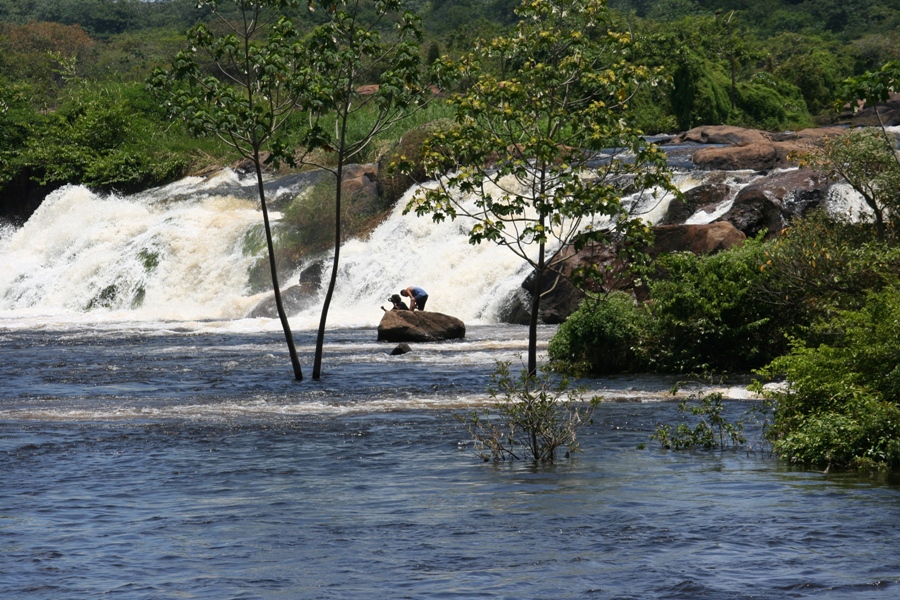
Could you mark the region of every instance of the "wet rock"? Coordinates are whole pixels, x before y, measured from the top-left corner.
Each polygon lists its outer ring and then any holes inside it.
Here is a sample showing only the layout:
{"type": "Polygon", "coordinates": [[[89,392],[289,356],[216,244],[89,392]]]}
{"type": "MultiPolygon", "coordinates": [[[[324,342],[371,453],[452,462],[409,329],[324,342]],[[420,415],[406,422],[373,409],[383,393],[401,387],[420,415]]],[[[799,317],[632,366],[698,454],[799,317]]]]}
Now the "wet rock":
{"type": "Polygon", "coordinates": [[[776,235],[795,217],[801,216],[810,210],[821,205],[827,198],[831,183],[825,175],[808,169],[777,173],[757,181],[743,188],[736,196],[732,208],[717,220],[730,223],[747,236],[752,238],[765,228],[770,236],[776,235]]]}
{"type": "Polygon", "coordinates": [[[406,343],[401,343],[395,347],[390,353],[391,356],[394,356],[406,354],[412,352],[411,347],[406,343]]]}
{"type": "MultiPolygon", "coordinates": [[[[318,288],[313,289],[310,285],[301,284],[289,287],[281,291],[282,302],[287,315],[294,314],[312,307],[318,301],[318,288]]],[[[279,318],[274,294],[262,300],[248,313],[247,318],[279,318]]]]}
{"type": "MultiPolygon", "coordinates": [[[[320,288],[325,265],[320,261],[316,261],[302,270],[299,279],[299,284],[281,290],[282,302],[287,314],[293,314],[310,308],[318,301],[320,288]]],[[[278,318],[277,308],[273,291],[273,293],[261,301],[248,313],[247,318],[278,318]]]]}
{"type": "Polygon", "coordinates": [[[676,198],[671,201],[664,217],[660,220],[659,225],[667,225],[682,224],[699,210],[703,209],[712,213],[715,207],[731,197],[737,191],[725,182],[724,174],[718,174],[718,176],[705,183],[690,189],[683,194],[682,198],[676,198]]]}
{"type": "Polygon", "coordinates": [[[398,311],[392,310],[385,312],[379,325],[377,337],[378,341],[399,342],[429,342],[465,338],[465,324],[458,318],[440,313],[428,311],[398,311]]]}
{"type": "Polygon", "coordinates": [[[691,160],[698,169],[709,170],[752,170],[761,171],[796,166],[796,162],[791,159],[791,153],[801,152],[806,149],[805,144],[799,141],[786,141],[780,142],[764,141],[738,146],[716,147],[700,149],[692,155],[691,160]]]}
{"type": "Polygon", "coordinates": [[[771,141],[770,134],[761,130],[730,126],[699,126],[672,138],[672,143],[692,143],[707,144],[744,145],[771,141]]]}

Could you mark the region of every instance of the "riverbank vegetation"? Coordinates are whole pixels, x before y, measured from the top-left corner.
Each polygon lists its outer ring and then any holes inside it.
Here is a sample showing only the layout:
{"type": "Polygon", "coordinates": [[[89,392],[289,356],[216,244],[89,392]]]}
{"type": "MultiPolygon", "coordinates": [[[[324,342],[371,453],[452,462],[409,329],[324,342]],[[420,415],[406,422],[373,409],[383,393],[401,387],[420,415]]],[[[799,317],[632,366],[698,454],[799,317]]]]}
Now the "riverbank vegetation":
{"type": "MultiPolygon", "coordinates": [[[[599,374],[655,371],[702,375],[755,371],[758,378],[752,387],[773,406],[773,420],[766,432],[776,454],[794,463],[830,468],[881,470],[900,468],[900,273],[900,231],[894,210],[889,219],[849,222],[843,217],[816,211],[774,239],[750,239],[741,246],[709,256],[680,253],[663,256],[644,272],[641,302],[625,292],[591,297],[560,328],[547,349],[559,369],[599,374]]],[[[864,158],[871,150],[869,140],[847,136],[849,156],[864,158]]],[[[884,144],[879,161],[887,172],[900,168],[891,158],[891,147],[884,144]]],[[[879,181],[894,181],[881,170],[867,182],[877,190],[879,181]]]]}

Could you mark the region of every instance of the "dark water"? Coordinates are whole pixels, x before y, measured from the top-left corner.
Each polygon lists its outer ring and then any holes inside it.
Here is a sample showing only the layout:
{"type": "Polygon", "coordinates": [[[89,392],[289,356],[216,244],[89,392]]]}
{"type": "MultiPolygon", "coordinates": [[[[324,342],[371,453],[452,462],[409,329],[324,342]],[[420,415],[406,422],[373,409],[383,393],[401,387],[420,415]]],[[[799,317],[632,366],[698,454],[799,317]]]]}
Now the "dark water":
{"type": "MultiPolygon", "coordinates": [[[[323,383],[292,382],[278,336],[151,331],[2,332],[0,341],[0,598],[25,598],[889,598],[900,597],[900,487],[896,484],[789,469],[765,456],[736,453],[676,453],[659,450],[648,437],[658,423],[676,419],[675,403],[658,401],[665,382],[646,378],[590,382],[613,397],[654,400],[608,402],[582,434],[583,454],[553,466],[482,463],[473,456],[468,436],[453,416],[484,402],[483,388],[495,358],[514,358],[521,329],[476,328],[465,343],[417,347],[415,354],[392,360],[364,329],[334,332],[323,383]]],[[[730,401],[733,416],[745,410],[748,401],[730,401]]]]}

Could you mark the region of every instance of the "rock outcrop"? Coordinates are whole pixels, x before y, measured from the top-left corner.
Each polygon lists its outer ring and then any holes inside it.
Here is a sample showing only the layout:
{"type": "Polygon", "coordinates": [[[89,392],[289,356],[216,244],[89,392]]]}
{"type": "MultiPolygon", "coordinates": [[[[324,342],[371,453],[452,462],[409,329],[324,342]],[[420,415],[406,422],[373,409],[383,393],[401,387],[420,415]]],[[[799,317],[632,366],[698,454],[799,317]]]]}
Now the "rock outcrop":
{"type": "Polygon", "coordinates": [[[758,130],[727,126],[697,127],[673,138],[672,143],[695,143],[715,146],[702,148],[692,154],[691,159],[696,168],[707,170],[749,170],[760,171],[798,166],[792,155],[808,150],[810,146],[820,143],[826,136],[843,134],[847,129],[837,127],[827,128],[809,129],[787,134],[776,134],[758,130]]]}
{"type": "Polygon", "coordinates": [[[728,222],[716,222],[702,225],[672,225],[658,226],[653,228],[655,239],[650,254],[656,256],[660,254],[681,251],[687,251],[697,254],[713,254],[733,247],[745,241],[747,236],[728,222]]]}
{"type": "Polygon", "coordinates": [[[385,312],[379,325],[377,337],[378,341],[399,342],[430,342],[465,338],[465,324],[458,318],[445,314],[428,311],[414,311],[392,310],[385,312]]]}
{"type": "Polygon", "coordinates": [[[671,200],[664,216],[660,221],[658,225],[668,225],[683,224],[692,216],[702,209],[711,214],[718,205],[734,196],[738,190],[736,186],[729,185],[725,179],[724,173],[719,173],[707,182],[692,188],[685,192],[681,198],[675,198],[671,200]]]}
{"type": "Polygon", "coordinates": [[[739,191],[730,210],[717,220],[730,223],[748,237],[753,237],[764,229],[769,237],[776,235],[793,219],[824,203],[827,198],[832,183],[824,174],[807,169],[777,173],[746,186],[739,191]]]}
{"type": "MultiPolygon", "coordinates": [[[[287,314],[293,314],[309,308],[318,302],[322,275],[325,266],[320,262],[315,262],[301,272],[299,285],[287,287],[281,291],[282,301],[287,314]]],[[[246,317],[250,318],[278,318],[277,306],[273,292],[254,307],[246,317]]]]}

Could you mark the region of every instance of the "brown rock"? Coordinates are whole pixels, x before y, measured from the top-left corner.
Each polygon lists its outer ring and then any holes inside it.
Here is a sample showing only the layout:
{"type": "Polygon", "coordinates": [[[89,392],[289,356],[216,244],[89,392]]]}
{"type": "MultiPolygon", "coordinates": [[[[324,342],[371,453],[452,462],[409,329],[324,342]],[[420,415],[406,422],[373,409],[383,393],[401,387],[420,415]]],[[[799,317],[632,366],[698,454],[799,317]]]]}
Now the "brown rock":
{"type": "Polygon", "coordinates": [[[376,164],[352,164],[346,166],[343,173],[342,182],[342,191],[347,197],[364,195],[369,196],[378,196],[378,190],[377,181],[378,167],[376,164]]]}
{"type": "Polygon", "coordinates": [[[398,311],[393,310],[385,312],[378,327],[378,341],[399,342],[429,342],[464,338],[465,334],[465,324],[457,318],[445,314],[427,311],[398,311]]]}
{"type": "Polygon", "coordinates": [[[800,141],[791,141],[777,142],[766,141],[752,143],[747,145],[700,149],[692,155],[691,160],[697,168],[707,170],[754,170],[759,171],[796,166],[796,162],[790,160],[790,155],[795,152],[800,152],[807,149],[808,145],[800,141]]]}
{"type": "Polygon", "coordinates": [[[819,128],[810,128],[794,132],[789,132],[772,134],[773,141],[791,141],[798,140],[817,144],[821,144],[826,138],[845,134],[850,130],[845,127],[823,127],[819,128]]]}
{"type": "Polygon", "coordinates": [[[676,143],[683,143],[688,142],[706,144],[747,145],[754,143],[766,142],[771,140],[770,135],[764,131],[731,126],[703,126],[694,128],[675,137],[671,142],[676,143]]]}
{"type": "Polygon", "coordinates": [[[826,200],[831,183],[825,175],[808,169],[801,169],[776,174],[748,185],[738,193],[731,209],[717,220],[728,222],[749,237],[754,236],[764,229],[768,231],[768,236],[777,235],[793,217],[800,216],[820,205],[826,200]]]}
{"type": "Polygon", "coordinates": [[[689,251],[696,254],[713,254],[740,244],[746,240],[746,236],[729,222],[715,222],[714,223],[694,225],[672,225],[658,226],[653,228],[655,238],[654,245],[651,250],[651,255],[655,256],[664,253],[682,251],[689,251]]]}

